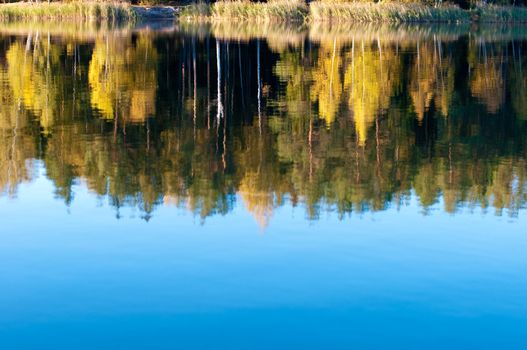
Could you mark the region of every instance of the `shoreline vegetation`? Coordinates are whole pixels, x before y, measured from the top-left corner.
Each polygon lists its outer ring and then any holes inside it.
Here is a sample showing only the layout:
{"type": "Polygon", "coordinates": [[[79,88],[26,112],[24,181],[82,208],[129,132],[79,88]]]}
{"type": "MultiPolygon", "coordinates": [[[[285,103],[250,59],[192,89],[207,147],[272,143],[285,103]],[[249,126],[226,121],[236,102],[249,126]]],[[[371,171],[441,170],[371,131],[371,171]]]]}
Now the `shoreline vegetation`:
{"type": "Polygon", "coordinates": [[[308,4],[301,0],[271,0],[265,3],[257,3],[246,0],[227,1],[223,0],[211,4],[197,3],[182,7],[178,18],[183,21],[242,21],[265,22],[344,22],[367,23],[382,22],[393,23],[430,22],[444,23],[455,22],[482,22],[527,23],[527,7],[520,6],[498,5],[478,3],[466,10],[456,5],[448,3],[440,5],[432,5],[414,2],[394,2],[390,1],[380,2],[347,1],[335,0],[321,0],[313,1],[308,4]]]}
{"type": "Polygon", "coordinates": [[[334,0],[319,0],[308,3],[303,0],[270,0],[266,2],[252,2],[248,0],[223,0],[212,3],[198,2],[182,6],[156,6],[134,5],[126,1],[107,1],[101,0],[75,1],[43,2],[17,2],[0,4],[0,21],[36,20],[41,19],[66,19],[73,20],[121,22],[134,22],[141,20],[173,19],[186,22],[243,21],[253,22],[314,23],[326,22],[335,23],[465,23],[475,22],[496,23],[527,23],[527,7],[518,6],[475,3],[468,9],[464,9],[453,3],[424,3],[401,1],[385,1],[377,2],[334,0]]]}
{"type": "Polygon", "coordinates": [[[17,2],[0,4],[0,20],[11,21],[33,19],[59,19],[92,20],[121,21],[128,21],[135,20],[137,16],[130,3],[113,1],[73,1],[69,2],[17,2]]]}

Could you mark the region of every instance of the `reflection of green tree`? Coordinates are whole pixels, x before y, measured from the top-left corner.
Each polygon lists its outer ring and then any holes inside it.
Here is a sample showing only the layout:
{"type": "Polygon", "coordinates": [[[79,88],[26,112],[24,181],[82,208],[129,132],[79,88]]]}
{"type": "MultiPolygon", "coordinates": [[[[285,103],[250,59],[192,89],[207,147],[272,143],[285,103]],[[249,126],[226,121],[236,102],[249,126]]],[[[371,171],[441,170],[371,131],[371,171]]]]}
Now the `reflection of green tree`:
{"type": "Polygon", "coordinates": [[[145,118],[154,116],[157,84],[157,73],[156,69],[158,57],[156,49],[152,44],[151,38],[146,35],[140,35],[134,45],[120,37],[109,37],[101,38],[96,41],[89,67],[89,80],[91,91],[91,101],[93,106],[100,111],[103,117],[107,119],[114,119],[116,115],[122,115],[125,121],[134,122],[144,122],[145,118]]]}
{"type": "Polygon", "coordinates": [[[235,190],[232,177],[225,173],[220,159],[216,154],[213,144],[215,136],[214,131],[206,130],[201,130],[194,135],[192,128],[183,128],[176,130],[167,130],[161,134],[162,146],[160,153],[161,174],[163,186],[163,199],[166,204],[183,205],[204,217],[217,213],[225,213],[232,207],[231,198],[235,190]]]}
{"type": "MultiPolygon", "coordinates": [[[[361,43],[354,43],[351,52],[337,49],[333,67],[344,73],[344,91],[350,91],[350,98],[361,97],[360,88],[366,89],[365,98],[349,105],[354,114],[356,134],[353,134],[344,113],[334,114],[333,127],[325,131],[316,128],[306,113],[298,113],[298,102],[291,91],[305,91],[295,74],[309,77],[308,68],[290,52],[283,53],[277,71],[282,81],[288,81],[285,102],[280,102],[289,118],[270,121],[277,138],[279,154],[293,167],[290,174],[295,174],[293,182],[314,213],[322,202],[335,207],[341,212],[352,210],[381,209],[391,202],[400,203],[413,188],[424,208],[434,204],[442,194],[446,210],[452,212],[465,203],[486,207],[490,201],[496,208],[508,208],[514,213],[522,200],[524,187],[511,187],[514,180],[525,169],[513,166],[512,177],[498,186],[500,194],[488,192],[488,187],[497,185],[494,161],[480,163],[469,157],[476,151],[480,159],[493,159],[491,152],[479,146],[489,141],[498,144],[505,138],[497,131],[507,126],[493,127],[487,120],[483,121],[475,118],[481,111],[469,111],[458,105],[451,112],[454,90],[455,62],[450,54],[443,52],[444,44],[435,42],[421,43],[418,57],[412,56],[414,66],[410,66],[408,91],[419,123],[416,130],[412,130],[412,115],[403,112],[407,108],[395,105],[388,99],[397,83],[400,70],[397,66],[399,60],[392,47],[366,44],[363,53],[361,43]],[[415,138],[429,127],[425,118],[434,120],[433,125],[440,130],[439,148],[426,150],[430,159],[423,159],[419,145],[414,143],[415,138]],[[375,138],[372,143],[365,143],[366,131],[374,124],[375,138]],[[424,116],[433,102],[435,106],[432,115],[424,116]],[[443,116],[454,115],[452,120],[437,119],[438,114],[443,116]],[[387,110],[387,116],[375,119],[381,110],[387,110]],[[496,139],[481,141],[493,133],[496,139]],[[341,52],[347,52],[347,59],[341,59],[341,52]],[[462,136],[468,126],[471,134],[462,136]],[[498,200],[503,197],[515,199],[510,201],[498,200]],[[453,142],[464,147],[451,147],[453,142]],[[383,71],[384,79],[377,79],[383,71]],[[371,117],[357,118],[357,114],[371,117]],[[358,107],[365,106],[363,114],[358,107]],[[370,126],[361,127],[361,121],[370,126]]],[[[321,87],[330,81],[328,74],[313,80],[321,87]]],[[[331,66],[329,53],[321,55],[325,63],[317,67],[331,66]]],[[[340,73],[328,68],[337,78],[340,73]]],[[[309,87],[309,78],[302,82],[309,87]]],[[[311,96],[316,101],[317,95],[311,96]]]]}
{"type": "Polygon", "coordinates": [[[510,85],[511,98],[512,106],[516,114],[519,118],[523,120],[527,120],[527,61],[522,57],[516,58],[515,56],[513,59],[513,65],[514,69],[511,69],[508,78],[510,85]]]}
{"type": "MultiPolygon", "coordinates": [[[[425,211],[442,198],[446,211],[453,212],[462,207],[492,207],[499,214],[505,209],[514,215],[527,201],[525,124],[521,119],[524,96],[525,73],[521,73],[519,64],[500,63],[507,79],[498,109],[475,93],[478,78],[473,76],[467,84],[454,85],[464,75],[463,60],[448,53],[448,43],[420,42],[418,59],[416,45],[399,52],[395,45],[353,40],[345,45],[333,40],[310,49],[283,49],[272,72],[279,83],[277,87],[264,80],[268,107],[260,120],[255,112],[255,93],[248,82],[253,68],[231,51],[222,48],[225,119],[211,121],[206,115],[215,115],[210,96],[216,96],[215,86],[208,92],[206,82],[217,77],[189,73],[189,57],[196,57],[196,67],[207,67],[207,59],[214,61],[216,57],[184,51],[194,46],[185,37],[168,49],[168,58],[161,54],[155,41],[147,36],[138,36],[136,40],[99,39],[94,44],[72,49],[70,44],[31,44],[28,52],[25,44],[16,40],[8,46],[5,67],[0,68],[0,167],[0,189],[14,193],[17,183],[31,179],[32,168],[28,160],[42,157],[48,178],[53,180],[58,195],[68,202],[73,201],[72,186],[81,180],[94,193],[109,200],[114,207],[131,206],[140,208],[147,219],[158,204],[183,206],[202,217],[230,211],[239,199],[262,226],[266,225],[275,208],[288,199],[294,204],[305,203],[309,217],[317,217],[323,209],[335,210],[341,215],[402,205],[414,192],[425,211]],[[245,84],[246,101],[236,104],[240,89],[245,84]],[[91,107],[103,118],[94,117],[91,107]]],[[[488,61],[500,61],[503,50],[498,47],[488,51],[488,61]]],[[[469,51],[468,62],[474,74],[478,68],[469,51]]]]}

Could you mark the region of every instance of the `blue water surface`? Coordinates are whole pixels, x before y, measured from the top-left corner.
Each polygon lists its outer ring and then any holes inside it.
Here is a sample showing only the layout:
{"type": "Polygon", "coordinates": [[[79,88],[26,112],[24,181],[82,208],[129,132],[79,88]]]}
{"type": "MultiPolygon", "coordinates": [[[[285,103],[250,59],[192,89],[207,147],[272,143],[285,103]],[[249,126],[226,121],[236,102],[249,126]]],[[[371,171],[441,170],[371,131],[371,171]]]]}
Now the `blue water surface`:
{"type": "Polygon", "coordinates": [[[304,209],[285,205],[276,209],[267,228],[261,228],[241,203],[226,216],[216,215],[203,221],[182,208],[162,206],[148,222],[131,210],[125,210],[117,220],[115,209],[87,191],[83,184],[75,186],[75,199],[69,207],[53,196],[53,185],[42,175],[36,181],[22,185],[16,198],[0,198],[1,235],[0,254],[0,348],[5,349],[191,349],[322,349],[451,348],[468,349],[525,348],[527,324],[527,244],[525,212],[514,218],[467,210],[452,215],[442,212],[440,202],[426,216],[412,198],[409,205],[372,214],[352,215],[341,220],[329,211],[317,221],[306,220],[304,209]]]}

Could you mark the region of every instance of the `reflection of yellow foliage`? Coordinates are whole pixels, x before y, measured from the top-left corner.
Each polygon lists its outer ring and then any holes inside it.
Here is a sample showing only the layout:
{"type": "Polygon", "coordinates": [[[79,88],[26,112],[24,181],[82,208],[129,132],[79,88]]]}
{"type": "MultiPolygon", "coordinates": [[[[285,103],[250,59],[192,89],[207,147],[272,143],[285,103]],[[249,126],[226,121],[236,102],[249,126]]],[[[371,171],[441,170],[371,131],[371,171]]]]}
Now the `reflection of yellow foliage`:
{"type": "Polygon", "coordinates": [[[2,133],[0,136],[0,194],[6,192],[10,195],[14,195],[18,184],[31,180],[33,176],[33,163],[31,160],[34,156],[36,152],[34,143],[30,135],[25,134],[19,135],[12,133],[2,133]]]}
{"type": "Polygon", "coordinates": [[[483,102],[487,108],[488,112],[492,113],[496,113],[504,102],[504,83],[499,63],[496,63],[486,66],[480,63],[475,66],[470,86],[472,94],[483,102]]]}
{"type": "Polygon", "coordinates": [[[246,173],[241,182],[239,188],[239,192],[247,209],[254,217],[260,227],[265,228],[268,224],[273,212],[274,200],[273,193],[266,188],[261,188],[259,180],[261,176],[260,174],[252,172],[246,173]]]}
{"type": "Polygon", "coordinates": [[[328,127],[333,123],[339,106],[342,93],[342,83],[339,70],[342,65],[342,59],[339,48],[335,40],[331,46],[327,45],[323,45],[320,50],[319,59],[313,71],[313,84],[311,88],[311,98],[318,102],[320,118],[324,119],[328,127]]]}
{"type": "Polygon", "coordinates": [[[363,42],[360,45],[360,50],[353,49],[347,61],[350,62],[345,73],[345,80],[344,85],[349,94],[349,106],[353,112],[356,130],[359,139],[359,143],[363,145],[366,142],[368,129],[375,119],[375,116],[388,108],[394,87],[398,84],[401,68],[400,59],[390,50],[381,51],[380,43],[377,48],[371,45],[365,46],[363,42]]]}
{"type": "Polygon", "coordinates": [[[31,53],[26,51],[22,45],[18,42],[11,45],[6,55],[8,66],[8,78],[14,93],[15,99],[20,100],[26,105],[30,106],[34,105],[36,90],[37,85],[32,80],[35,75],[33,71],[32,57],[31,53]]]}
{"type": "Polygon", "coordinates": [[[155,91],[151,90],[136,90],[131,92],[131,99],[130,116],[129,120],[132,122],[143,122],[146,117],[151,116],[155,113],[155,91]]]}
{"type": "Polygon", "coordinates": [[[123,71],[124,62],[123,55],[115,52],[109,52],[109,46],[100,38],[96,43],[89,66],[88,75],[91,91],[91,104],[98,109],[105,118],[110,119],[114,118],[114,105],[118,88],[117,84],[118,74],[123,71]]]}
{"type": "Polygon", "coordinates": [[[142,122],[148,117],[153,115],[155,111],[155,103],[157,84],[157,53],[150,40],[146,35],[139,37],[134,47],[130,42],[124,42],[109,38],[97,40],[89,67],[88,75],[91,91],[91,102],[94,107],[99,110],[103,117],[107,119],[113,119],[118,112],[126,120],[132,122],[142,122]]]}
{"type": "Polygon", "coordinates": [[[34,48],[26,47],[19,42],[15,42],[10,47],[6,55],[8,66],[8,79],[14,95],[14,98],[22,103],[24,107],[32,112],[39,120],[43,129],[47,133],[54,123],[54,119],[58,113],[58,106],[57,102],[62,99],[59,95],[62,91],[60,84],[62,83],[62,79],[55,79],[53,71],[53,67],[60,63],[60,58],[61,48],[54,45],[44,44],[40,42],[35,43],[34,48]]]}
{"type": "Polygon", "coordinates": [[[502,58],[497,55],[488,56],[485,43],[481,53],[477,54],[478,46],[474,45],[469,46],[469,55],[468,59],[471,71],[471,76],[470,87],[472,95],[480,100],[486,107],[488,112],[493,113],[497,112],[504,102],[505,97],[504,82],[502,71],[502,58]]]}
{"type": "Polygon", "coordinates": [[[348,105],[353,113],[356,131],[361,145],[367,140],[367,131],[377,115],[383,113],[388,109],[394,90],[400,83],[400,77],[402,66],[400,59],[395,53],[393,48],[388,46],[383,48],[379,41],[375,44],[360,42],[344,49],[337,40],[328,42],[323,42],[319,51],[317,60],[312,70],[304,69],[300,62],[290,55],[282,55],[283,59],[277,67],[276,71],[282,81],[287,82],[287,104],[289,112],[293,114],[306,112],[307,108],[299,102],[304,99],[302,86],[307,81],[313,81],[309,88],[311,100],[318,104],[318,116],[325,121],[328,128],[335,121],[344,97],[344,93],[348,94],[348,105]]]}
{"type": "Polygon", "coordinates": [[[448,116],[449,110],[454,89],[454,68],[450,57],[443,57],[440,46],[434,42],[428,42],[418,46],[418,53],[413,66],[410,72],[410,78],[409,93],[411,97],[416,115],[419,122],[423,120],[425,113],[430,107],[433,100],[436,107],[444,117],[448,116]]]}
{"type": "MultiPolygon", "coordinates": [[[[134,43],[131,39],[97,42],[89,63],[82,54],[78,63],[83,76],[89,70],[90,100],[69,98],[75,86],[69,69],[78,49],[58,44],[49,50],[46,43],[26,49],[26,44],[15,41],[6,54],[7,65],[0,67],[0,189],[14,195],[18,184],[33,177],[31,160],[39,158],[48,178],[53,181],[58,195],[70,201],[72,185],[81,179],[92,192],[109,197],[116,208],[128,205],[137,206],[149,213],[157,204],[184,206],[203,217],[232,210],[232,194],[236,193],[261,227],[267,226],[275,209],[285,197],[294,204],[304,203],[310,217],[316,217],[323,207],[337,210],[340,216],[353,211],[380,210],[393,204],[399,205],[415,193],[425,209],[442,199],[448,212],[454,212],[463,205],[485,207],[492,204],[499,213],[506,207],[514,214],[527,203],[525,149],[521,133],[504,131],[512,146],[501,149],[501,143],[483,134],[486,118],[453,118],[447,123],[440,121],[435,136],[441,149],[424,157],[416,143],[414,125],[408,122],[408,99],[397,100],[397,109],[389,111],[390,100],[400,83],[402,64],[393,47],[367,42],[344,46],[333,40],[307,55],[294,50],[282,53],[275,72],[286,88],[285,94],[276,94],[277,104],[287,117],[271,116],[262,125],[245,123],[234,131],[221,134],[198,123],[193,127],[173,127],[171,123],[160,123],[152,134],[156,147],[144,147],[142,135],[136,139],[135,126],[129,129],[128,142],[115,142],[119,136],[99,129],[100,123],[92,118],[77,118],[90,112],[89,103],[106,118],[120,117],[130,122],[142,122],[156,110],[156,52],[148,38],[140,36],[134,43]],[[310,116],[314,106],[318,106],[327,126],[333,125],[331,132],[322,132],[310,116]],[[379,118],[375,142],[366,143],[368,131],[377,116],[385,112],[387,118],[379,118]],[[39,139],[42,126],[49,128],[54,123],[58,126],[54,134],[39,139]],[[339,117],[339,110],[353,111],[354,120],[339,117]],[[470,137],[464,137],[465,125],[471,129],[470,137]],[[79,102],[79,113],[70,113],[79,102]],[[484,147],[473,139],[490,143],[484,147]],[[354,141],[354,128],[360,142],[354,141]]],[[[421,119],[427,108],[435,108],[447,117],[452,98],[454,69],[450,58],[440,55],[430,42],[420,46],[420,66],[410,66],[408,88],[415,109],[421,119]]],[[[510,70],[506,81],[513,107],[520,116],[525,115],[525,76],[510,70]]],[[[477,91],[478,78],[470,81],[472,92],[477,91]]],[[[187,110],[183,110],[182,120],[192,120],[187,110]]],[[[237,92],[231,84],[226,84],[229,94],[237,92]]],[[[194,98],[186,98],[184,103],[191,106],[194,98]]],[[[482,63],[472,60],[471,68],[482,63]]]]}
{"type": "MultiPolygon", "coordinates": [[[[420,122],[423,120],[425,111],[429,109],[433,96],[433,84],[430,80],[425,78],[421,78],[422,75],[427,76],[429,72],[421,72],[419,70],[417,74],[412,74],[412,77],[417,76],[415,80],[413,80],[410,89],[410,94],[418,121],[420,122]]],[[[422,71],[432,70],[430,66],[424,65],[429,68],[422,71]]]]}
{"type": "Polygon", "coordinates": [[[32,176],[32,162],[27,160],[33,158],[36,152],[32,134],[24,132],[27,125],[27,116],[20,111],[12,90],[6,83],[8,79],[7,72],[0,68],[0,110],[0,193],[6,193],[13,196],[16,192],[17,186],[20,183],[31,180],[32,176]]]}

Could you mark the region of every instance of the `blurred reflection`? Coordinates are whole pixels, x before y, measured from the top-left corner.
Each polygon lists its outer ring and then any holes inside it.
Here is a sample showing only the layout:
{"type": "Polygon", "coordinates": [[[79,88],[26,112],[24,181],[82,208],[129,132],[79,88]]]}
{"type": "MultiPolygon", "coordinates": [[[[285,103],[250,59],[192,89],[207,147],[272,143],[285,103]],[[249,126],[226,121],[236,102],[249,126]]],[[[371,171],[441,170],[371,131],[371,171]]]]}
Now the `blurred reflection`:
{"type": "Polygon", "coordinates": [[[108,197],[118,213],[121,206],[138,206],[147,220],[159,204],[183,206],[202,217],[227,213],[239,202],[251,212],[262,227],[267,226],[275,208],[285,202],[304,205],[309,218],[315,218],[324,210],[335,210],[341,215],[403,205],[413,195],[417,196],[425,212],[442,197],[446,212],[455,213],[459,208],[492,207],[497,214],[515,215],[527,202],[526,156],[527,106],[526,41],[513,29],[487,33],[483,28],[466,35],[467,28],[416,27],[388,28],[248,28],[224,24],[215,26],[172,28],[159,30],[97,30],[91,35],[86,27],[65,35],[46,29],[26,30],[7,28],[0,40],[0,189],[13,197],[18,184],[32,179],[35,159],[42,160],[48,177],[54,182],[56,194],[68,203],[75,199],[72,187],[81,178],[95,195],[108,197]]]}
{"type": "Polygon", "coordinates": [[[120,115],[124,122],[144,122],[146,118],[154,116],[155,110],[155,100],[157,84],[157,51],[152,45],[152,40],[145,35],[141,34],[136,39],[134,44],[130,43],[130,38],[108,36],[96,40],[88,70],[88,76],[92,106],[100,111],[103,117],[107,119],[118,119],[120,115]]]}

